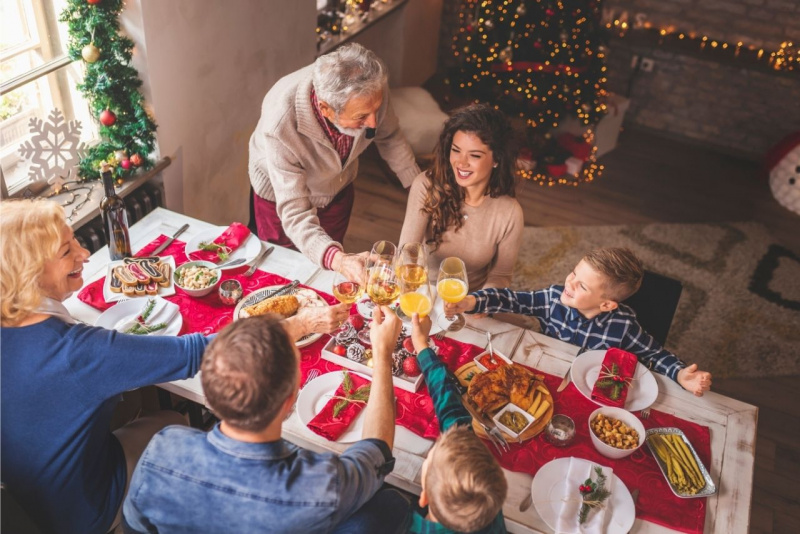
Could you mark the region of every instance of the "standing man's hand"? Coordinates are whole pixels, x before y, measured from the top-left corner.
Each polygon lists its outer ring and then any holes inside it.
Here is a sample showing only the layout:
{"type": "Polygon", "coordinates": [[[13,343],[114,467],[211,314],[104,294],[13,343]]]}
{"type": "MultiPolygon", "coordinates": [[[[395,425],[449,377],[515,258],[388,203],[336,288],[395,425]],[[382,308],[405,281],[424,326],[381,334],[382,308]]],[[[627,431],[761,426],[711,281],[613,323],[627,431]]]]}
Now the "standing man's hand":
{"type": "Polygon", "coordinates": [[[336,253],[331,261],[331,270],[338,272],[345,276],[349,281],[357,281],[362,284],[366,284],[366,264],[369,253],[363,252],[356,254],[350,254],[340,251],[336,253]]]}

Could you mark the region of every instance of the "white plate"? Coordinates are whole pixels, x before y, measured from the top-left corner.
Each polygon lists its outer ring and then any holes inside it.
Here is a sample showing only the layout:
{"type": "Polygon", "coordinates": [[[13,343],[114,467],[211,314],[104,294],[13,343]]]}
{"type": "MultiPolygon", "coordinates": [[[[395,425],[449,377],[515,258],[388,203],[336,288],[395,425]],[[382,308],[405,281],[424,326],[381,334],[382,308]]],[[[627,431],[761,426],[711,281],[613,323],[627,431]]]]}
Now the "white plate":
{"type": "MultiPolygon", "coordinates": [[[[444,329],[438,325],[438,318],[444,314],[442,299],[435,299],[433,309],[429,315],[432,321],[430,335],[434,335],[444,329]]],[[[371,320],[375,305],[366,294],[357,303],[357,310],[359,314],[367,320],[371,320]]],[[[398,299],[393,302],[390,306],[398,314],[409,333],[412,325],[411,319],[401,312],[398,299]]]]}
{"type": "MultiPolygon", "coordinates": [[[[297,403],[296,413],[306,430],[315,436],[319,436],[306,427],[317,413],[319,413],[340,385],[343,379],[343,374],[340,370],[321,375],[307,384],[300,392],[297,403]]],[[[433,441],[426,439],[403,427],[395,424],[395,443],[394,447],[418,456],[425,455],[433,445],[433,441]]],[[[336,442],[341,443],[352,443],[361,440],[364,421],[364,411],[363,409],[347,430],[336,442]]],[[[370,380],[371,378],[359,373],[352,373],[370,380]]]]}
{"type": "MultiPolygon", "coordinates": [[[[261,288],[249,294],[241,299],[235,308],[233,316],[234,320],[240,319],[240,313],[243,308],[251,305],[258,301],[258,297],[262,296],[283,287],[282,285],[274,285],[261,288]]],[[[313,290],[304,288],[296,288],[286,294],[296,295],[301,292],[316,297],[318,306],[326,306],[329,304],[313,290]]],[[[304,347],[313,343],[322,337],[322,333],[314,333],[303,337],[296,341],[295,345],[300,348],[304,347]]]]}
{"type": "MultiPolygon", "coordinates": [[[[148,295],[126,295],[122,292],[116,293],[111,291],[110,286],[111,278],[113,269],[118,266],[125,264],[123,259],[118,261],[110,262],[107,267],[105,281],[103,287],[103,297],[107,303],[123,300],[136,299],[150,296],[148,295]]],[[[170,296],[176,294],[173,277],[171,274],[169,285],[166,287],[158,286],[157,296],[164,297],[170,296]]],[[[175,261],[173,256],[161,256],[159,261],[167,262],[171,267],[171,273],[174,273],[176,266],[175,261]]]]}
{"type": "MultiPolygon", "coordinates": [[[[544,465],[536,474],[532,482],[531,494],[533,503],[540,516],[551,529],[555,530],[558,516],[560,512],[571,458],[567,457],[556,459],[544,465]]],[[[635,519],[635,505],[628,489],[615,473],[609,509],[606,510],[604,532],[608,534],[625,534],[630,531],[635,519]]],[[[574,460],[586,463],[588,468],[597,463],[573,457],[574,460]]]]}
{"type": "MultiPolygon", "coordinates": [[[[141,299],[137,298],[120,302],[104,312],[97,319],[94,325],[106,329],[122,331],[121,327],[125,322],[132,321],[143,310],[147,303],[147,299],[141,299]]],[[[177,336],[181,329],[183,323],[179,308],[176,304],[157,297],[150,297],[157,300],[159,309],[163,306],[163,310],[156,310],[152,318],[148,320],[148,324],[154,324],[161,322],[158,317],[172,316],[168,323],[167,328],[148,334],[155,336],[177,336]]]]}
{"type": "MultiPolygon", "coordinates": [[[[242,258],[247,260],[245,263],[222,269],[224,271],[231,269],[238,269],[252,262],[261,251],[261,241],[255,236],[251,234],[236,250],[232,251],[229,257],[226,261],[242,258]]],[[[218,227],[217,229],[205,230],[200,232],[187,242],[185,248],[185,255],[192,261],[191,253],[200,251],[199,242],[211,242],[222,234],[228,227],[218,227]]],[[[218,264],[223,262],[214,262],[218,264]]]]}
{"type": "MultiPolygon", "coordinates": [[[[300,392],[297,402],[297,414],[301,421],[306,427],[309,423],[324,407],[341,384],[343,379],[343,372],[331,372],[319,376],[307,384],[300,392]]],[[[364,421],[365,410],[362,410],[349,427],[336,442],[341,443],[351,443],[361,440],[364,421]]],[[[359,374],[357,375],[368,379],[368,377],[359,374]]]]}
{"type": "MultiPolygon", "coordinates": [[[[591,392],[599,376],[606,350],[592,350],[578,356],[573,362],[571,370],[572,380],[579,391],[587,398],[596,404],[605,405],[590,398],[591,392]]],[[[654,403],[658,395],[658,384],[651,372],[641,363],[637,362],[634,378],[627,396],[624,408],[629,411],[643,410],[654,403]]]]}

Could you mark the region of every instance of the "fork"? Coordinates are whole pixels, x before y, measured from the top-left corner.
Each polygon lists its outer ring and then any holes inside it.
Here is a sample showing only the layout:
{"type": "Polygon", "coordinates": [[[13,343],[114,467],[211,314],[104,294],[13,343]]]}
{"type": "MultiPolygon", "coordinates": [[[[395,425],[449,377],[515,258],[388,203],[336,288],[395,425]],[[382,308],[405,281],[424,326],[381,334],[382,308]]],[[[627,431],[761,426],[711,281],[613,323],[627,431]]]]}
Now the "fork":
{"type": "MultiPolygon", "coordinates": [[[[311,369],[306,379],[299,389],[301,390],[309,383],[320,375],[319,369],[313,368],[315,369],[311,369]]],[[[288,419],[295,410],[297,401],[296,400],[291,409],[287,414],[284,420],[288,419]]]]}
{"type": "Polygon", "coordinates": [[[432,337],[440,341],[444,339],[446,335],[446,331],[442,330],[444,331],[437,332],[439,333],[433,335],[432,337]]]}
{"type": "Polygon", "coordinates": [[[650,414],[650,409],[649,407],[642,410],[641,409],[640,415],[640,419],[641,419],[645,420],[649,418],[650,414]]]}

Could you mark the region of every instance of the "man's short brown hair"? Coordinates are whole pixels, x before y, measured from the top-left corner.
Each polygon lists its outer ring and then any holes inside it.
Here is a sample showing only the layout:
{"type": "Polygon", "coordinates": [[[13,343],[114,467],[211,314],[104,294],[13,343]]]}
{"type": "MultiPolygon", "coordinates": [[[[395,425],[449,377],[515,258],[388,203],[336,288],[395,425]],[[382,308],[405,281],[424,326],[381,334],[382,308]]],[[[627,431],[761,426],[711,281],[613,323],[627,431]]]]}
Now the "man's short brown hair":
{"type": "Polygon", "coordinates": [[[277,415],[283,403],[292,393],[298,381],[298,362],[293,343],[277,315],[267,315],[236,321],[222,330],[206,349],[201,368],[203,389],[209,405],[218,416],[235,428],[248,431],[258,431],[264,429],[277,415]]]}
{"type": "Polygon", "coordinates": [[[641,285],[644,274],[644,269],[641,260],[630,250],[626,248],[603,248],[593,250],[583,258],[594,270],[606,277],[607,281],[604,285],[604,296],[616,302],[623,301],[638,291],[641,285]]]}
{"type": "Polygon", "coordinates": [[[425,489],[431,511],[439,523],[452,530],[462,532],[470,532],[482,529],[490,524],[500,511],[507,495],[507,483],[501,467],[486,447],[468,426],[452,427],[440,435],[432,451],[434,455],[426,471],[425,489]]]}

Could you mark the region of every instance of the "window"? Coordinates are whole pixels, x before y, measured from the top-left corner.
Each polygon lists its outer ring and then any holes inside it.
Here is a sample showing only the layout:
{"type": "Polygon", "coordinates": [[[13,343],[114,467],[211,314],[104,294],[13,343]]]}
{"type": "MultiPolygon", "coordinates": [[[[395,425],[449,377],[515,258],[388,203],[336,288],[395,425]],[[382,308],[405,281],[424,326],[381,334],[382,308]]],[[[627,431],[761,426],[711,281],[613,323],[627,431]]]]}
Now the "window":
{"type": "Polygon", "coordinates": [[[62,111],[66,120],[79,120],[82,126],[81,138],[88,143],[97,136],[95,122],[81,93],[75,88],[82,78],[82,62],[71,62],[67,55],[67,28],[65,23],[58,22],[58,17],[67,4],[67,0],[1,0],[0,5],[0,160],[3,196],[19,193],[29,184],[34,192],[43,189],[43,184],[34,182],[29,175],[30,162],[19,154],[19,146],[31,137],[29,121],[33,116],[46,121],[49,114],[55,107],[62,111]]]}

